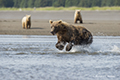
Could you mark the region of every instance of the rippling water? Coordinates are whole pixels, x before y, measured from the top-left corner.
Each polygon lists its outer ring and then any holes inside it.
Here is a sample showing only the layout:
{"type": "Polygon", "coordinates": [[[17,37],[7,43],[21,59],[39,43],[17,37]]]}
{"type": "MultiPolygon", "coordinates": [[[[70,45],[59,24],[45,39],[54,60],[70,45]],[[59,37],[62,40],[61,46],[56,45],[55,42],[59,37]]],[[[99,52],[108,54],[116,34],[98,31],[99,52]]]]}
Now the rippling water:
{"type": "Polygon", "coordinates": [[[56,36],[47,36],[29,35],[0,35],[0,80],[114,80],[120,80],[120,36],[94,36],[94,40],[92,44],[88,47],[76,46],[69,52],[64,51],[66,50],[60,51],[55,48],[55,44],[57,40],[56,36]]]}

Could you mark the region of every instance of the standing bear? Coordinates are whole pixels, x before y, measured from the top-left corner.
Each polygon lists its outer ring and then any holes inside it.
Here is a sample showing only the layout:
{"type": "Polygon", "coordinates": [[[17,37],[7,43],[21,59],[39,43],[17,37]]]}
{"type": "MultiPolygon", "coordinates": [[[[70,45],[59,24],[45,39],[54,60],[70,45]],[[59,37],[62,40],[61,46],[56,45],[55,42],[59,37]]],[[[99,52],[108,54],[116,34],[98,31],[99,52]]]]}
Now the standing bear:
{"type": "Polygon", "coordinates": [[[74,16],[74,23],[77,23],[77,21],[80,21],[80,23],[83,23],[82,17],[80,11],[81,10],[76,10],[74,16]]]}
{"type": "Polygon", "coordinates": [[[31,27],[31,15],[25,15],[27,16],[23,17],[22,22],[22,26],[24,30],[26,27],[26,29],[30,29],[31,27]]]}
{"type": "Polygon", "coordinates": [[[56,48],[60,49],[58,50],[63,50],[66,43],[67,41],[68,43],[66,47],[66,51],[70,51],[72,48],[72,46],[77,45],[87,45],[92,43],[93,41],[93,37],[91,33],[86,28],[81,26],[77,26],[71,25],[67,23],[62,21],[63,20],[55,21],[49,20],[49,22],[51,25],[51,32],[54,36],[56,33],[58,40],[58,42],[56,44],[56,48]]]}

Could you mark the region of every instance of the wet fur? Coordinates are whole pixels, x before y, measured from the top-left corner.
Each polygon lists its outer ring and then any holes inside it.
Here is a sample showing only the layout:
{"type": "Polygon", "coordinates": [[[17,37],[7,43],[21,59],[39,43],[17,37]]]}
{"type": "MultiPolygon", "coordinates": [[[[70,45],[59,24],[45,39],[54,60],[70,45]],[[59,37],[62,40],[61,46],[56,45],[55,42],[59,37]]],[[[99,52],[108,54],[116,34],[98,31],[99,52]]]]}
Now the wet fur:
{"type": "Polygon", "coordinates": [[[56,49],[57,48],[60,50],[62,50],[64,47],[67,41],[68,43],[68,44],[66,48],[67,51],[70,51],[72,48],[72,46],[77,45],[86,45],[91,44],[93,40],[93,36],[92,35],[86,28],[81,26],[77,26],[71,25],[65,22],[60,21],[56,21],[52,22],[50,21],[51,26],[52,30],[51,28],[51,33],[53,33],[57,35],[58,41],[56,45],[56,49]],[[62,46],[61,44],[62,42],[62,46]]]}

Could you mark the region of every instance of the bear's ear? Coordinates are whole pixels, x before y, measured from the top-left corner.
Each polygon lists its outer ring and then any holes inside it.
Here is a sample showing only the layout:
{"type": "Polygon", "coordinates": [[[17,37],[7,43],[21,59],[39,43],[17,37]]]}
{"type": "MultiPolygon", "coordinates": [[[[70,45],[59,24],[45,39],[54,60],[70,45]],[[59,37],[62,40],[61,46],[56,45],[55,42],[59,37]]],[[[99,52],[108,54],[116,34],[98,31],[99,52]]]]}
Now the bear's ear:
{"type": "Polygon", "coordinates": [[[62,19],[61,21],[60,19],[58,23],[62,23],[62,19]]]}
{"type": "Polygon", "coordinates": [[[29,17],[31,17],[31,15],[26,15],[29,17]]]}
{"type": "Polygon", "coordinates": [[[54,22],[51,20],[49,20],[49,23],[52,24],[54,22]]]}

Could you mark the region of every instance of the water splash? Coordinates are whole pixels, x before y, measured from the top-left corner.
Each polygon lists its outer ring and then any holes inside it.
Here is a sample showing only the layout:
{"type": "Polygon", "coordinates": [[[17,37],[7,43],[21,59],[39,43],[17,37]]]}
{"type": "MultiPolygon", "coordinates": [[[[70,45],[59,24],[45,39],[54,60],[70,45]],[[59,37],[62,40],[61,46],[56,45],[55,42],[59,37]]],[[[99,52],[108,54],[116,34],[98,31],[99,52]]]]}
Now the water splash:
{"type": "Polygon", "coordinates": [[[120,53],[120,48],[118,46],[114,45],[111,51],[112,52],[116,53],[120,53]]]}
{"type": "Polygon", "coordinates": [[[55,48],[55,43],[56,45],[57,40],[56,36],[35,36],[37,35],[33,36],[25,36],[25,37],[21,35],[20,36],[16,35],[12,36],[7,36],[7,35],[5,36],[1,36],[0,43],[0,47],[1,45],[0,52],[1,50],[0,54],[21,54],[19,53],[26,54],[59,54],[57,53],[64,54],[72,54],[70,53],[76,54],[74,53],[83,54],[93,55],[96,54],[106,54],[108,55],[115,54],[119,55],[120,53],[120,36],[94,36],[93,41],[93,43],[89,46],[74,46],[71,51],[65,51],[65,49],[61,51],[55,48]]]}
{"type": "Polygon", "coordinates": [[[89,46],[85,47],[81,46],[77,46],[73,47],[74,48],[70,51],[72,52],[76,52],[74,53],[80,52],[78,53],[92,54],[102,54],[109,55],[113,54],[120,55],[120,44],[119,40],[120,42],[120,37],[113,37],[109,36],[111,37],[106,36],[108,37],[103,36],[99,38],[98,37],[100,36],[98,36],[94,38],[94,42],[89,46]]]}

